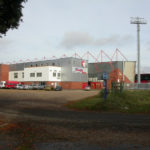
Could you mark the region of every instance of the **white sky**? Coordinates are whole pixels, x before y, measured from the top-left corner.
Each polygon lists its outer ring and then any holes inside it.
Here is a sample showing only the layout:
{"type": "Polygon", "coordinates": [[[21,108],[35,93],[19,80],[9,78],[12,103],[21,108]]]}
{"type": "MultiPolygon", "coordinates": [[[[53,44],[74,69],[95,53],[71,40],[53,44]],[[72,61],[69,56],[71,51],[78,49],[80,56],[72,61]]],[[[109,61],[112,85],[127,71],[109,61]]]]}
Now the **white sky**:
{"type": "Polygon", "coordinates": [[[142,67],[149,66],[150,62],[149,56],[150,56],[150,13],[150,0],[43,0],[29,0],[25,5],[24,3],[25,8],[23,10],[23,21],[17,30],[8,30],[7,35],[0,39],[0,62],[10,62],[29,59],[33,60],[36,58],[40,59],[45,56],[47,58],[51,58],[54,54],[57,58],[65,54],[69,56],[73,55],[76,52],[81,55],[89,51],[94,55],[97,56],[101,49],[103,50],[111,56],[117,47],[125,56],[126,56],[128,60],[135,61],[137,56],[136,37],[136,25],[130,24],[130,17],[142,17],[146,19],[148,23],[147,25],[141,25],[141,63],[142,67]]]}

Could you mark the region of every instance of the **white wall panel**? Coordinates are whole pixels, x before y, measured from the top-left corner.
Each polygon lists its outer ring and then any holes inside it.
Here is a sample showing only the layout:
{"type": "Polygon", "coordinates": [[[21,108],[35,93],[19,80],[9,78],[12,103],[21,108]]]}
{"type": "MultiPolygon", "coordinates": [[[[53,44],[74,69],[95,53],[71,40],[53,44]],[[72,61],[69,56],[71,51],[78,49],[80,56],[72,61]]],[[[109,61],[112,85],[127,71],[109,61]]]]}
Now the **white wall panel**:
{"type": "Polygon", "coordinates": [[[23,82],[24,80],[23,75],[22,77],[22,73],[24,73],[24,71],[12,71],[10,72],[9,73],[9,81],[18,81],[23,82]],[[14,78],[14,73],[18,73],[18,78],[14,78]]]}

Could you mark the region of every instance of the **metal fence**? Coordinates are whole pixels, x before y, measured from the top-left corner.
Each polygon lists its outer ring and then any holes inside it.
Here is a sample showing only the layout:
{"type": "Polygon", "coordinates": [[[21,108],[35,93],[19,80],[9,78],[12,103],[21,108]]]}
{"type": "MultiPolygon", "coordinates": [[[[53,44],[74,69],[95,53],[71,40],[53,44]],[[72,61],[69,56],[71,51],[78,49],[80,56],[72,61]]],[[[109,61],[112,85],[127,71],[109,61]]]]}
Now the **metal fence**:
{"type": "Polygon", "coordinates": [[[137,89],[146,90],[150,90],[150,83],[139,83],[141,84],[135,83],[126,83],[125,85],[124,83],[124,88],[127,89],[136,89],[139,90],[137,89]]]}

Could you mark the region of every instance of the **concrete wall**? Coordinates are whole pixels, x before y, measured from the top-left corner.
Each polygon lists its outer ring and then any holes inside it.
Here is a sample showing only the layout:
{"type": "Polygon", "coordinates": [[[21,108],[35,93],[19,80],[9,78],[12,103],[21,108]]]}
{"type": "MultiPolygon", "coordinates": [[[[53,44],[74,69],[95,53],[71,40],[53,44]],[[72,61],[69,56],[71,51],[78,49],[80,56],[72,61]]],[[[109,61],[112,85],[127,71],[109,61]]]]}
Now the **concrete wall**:
{"type": "Polygon", "coordinates": [[[63,58],[59,60],[61,61],[60,62],[62,69],[62,82],[68,81],[73,82],[87,82],[88,80],[88,62],[84,60],[75,58],[63,58]],[[82,62],[85,61],[85,66],[82,65],[82,62]],[[77,71],[77,70],[81,70],[82,71],[77,71]],[[84,73],[85,72],[87,73],[84,73]]]}
{"type": "Polygon", "coordinates": [[[34,82],[39,81],[37,82],[53,81],[61,81],[61,77],[62,76],[58,77],[58,73],[62,74],[61,73],[61,67],[51,66],[42,66],[40,67],[32,67],[24,68],[24,70],[20,71],[10,71],[9,74],[9,80],[13,81],[28,82],[32,82],[30,81],[34,82]],[[18,73],[18,78],[14,78],[14,74],[17,73],[18,73]],[[40,78],[39,76],[38,78],[37,73],[41,73],[42,75],[40,78]],[[33,73],[36,75],[33,77],[31,77],[30,74],[33,73]],[[53,74],[55,71],[56,75],[54,78],[53,74]],[[24,73],[24,78],[22,74],[24,73]]]}
{"type": "Polygon", "coordinates": [[[24,80],[22,73],[24,73],[23,69],[22,71],[10,71],[9,74],[9,81],[16,81],[23,82],[24,80]],[[14,78],[14,74],[17,73],[18,73],[18,78],[14,78]]]}

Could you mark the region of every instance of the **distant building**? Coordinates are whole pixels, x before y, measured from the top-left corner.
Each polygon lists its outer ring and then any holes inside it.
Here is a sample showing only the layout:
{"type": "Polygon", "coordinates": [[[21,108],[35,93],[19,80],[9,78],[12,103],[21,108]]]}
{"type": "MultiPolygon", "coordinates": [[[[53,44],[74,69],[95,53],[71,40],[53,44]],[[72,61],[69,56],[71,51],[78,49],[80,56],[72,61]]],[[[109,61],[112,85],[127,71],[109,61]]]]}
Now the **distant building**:
{"type": "MultiPolygon", "coordinates": [[[[6,74],[7,78],[2,78],[5,75],[1,74],[0,73],[1,79],[1,81],[6,80],[23,82],[25,84],[34,84],[49,85],[53,86],[60,85],[64,88],[69,89],[82,89],[88,81],[88,62],[85,60],[80,59],[76,58],[69,57],[67,58],[63,58],[52,60],[48,60],[32,62],[21,63],[13,64],[9,65],[6,74]]],[[[1,68],[3,73],[6,68],[3,64],[1,68]]]]}
{"type": "Polygon", "coordinates": [[[19,63],[7,65],[1,64],[0,67],[0,81],[17,81],[21,82],[25,84],[32,85],[44,85],[53,86],[60,85],[65,89],[82,89],[86,86],[89,85],[94,89],[101,89],[103,86],[103,80],[102,76],[104,72],[108,73],[109,77],[108,82],[107,82],[109,87],[111,87],[111,83],[114,82],[119,82],[132,83],[134,82],[135,74],[135,68],[136,62],[134,61],[120,61],[104,62],[90,63],[86,60],[81,59],[72,57],[65,57],[67,58],[63,58],[51,60],[47,60],[31,62],[19,63]]]}
{"type": "Polygon", "coordinates": [[[100,86],[101,88],[101,83],[99,82],[103,82],[103,73],[105,72],[107,73],[109,77],[108,82],[108,87],[112,88],[111,87],[111,83],[114,82],[118,82],[133,83],[135,79],[135,72],[136,62],[134,61],[113,61],[111,62],[107,62],[89,63],[88,66],[88,72],[89,84],[94,87],[92,88],[98,88],[95,86],[100,86]]]}

